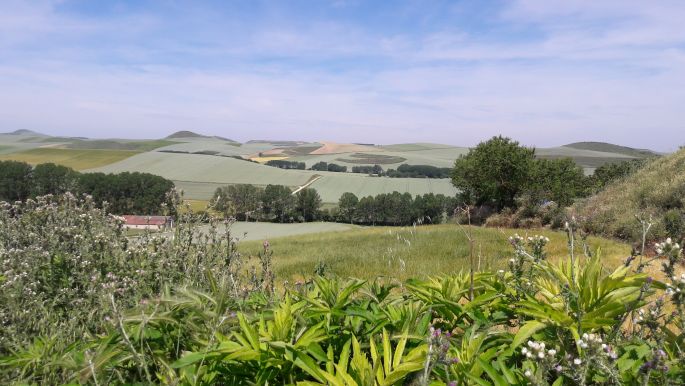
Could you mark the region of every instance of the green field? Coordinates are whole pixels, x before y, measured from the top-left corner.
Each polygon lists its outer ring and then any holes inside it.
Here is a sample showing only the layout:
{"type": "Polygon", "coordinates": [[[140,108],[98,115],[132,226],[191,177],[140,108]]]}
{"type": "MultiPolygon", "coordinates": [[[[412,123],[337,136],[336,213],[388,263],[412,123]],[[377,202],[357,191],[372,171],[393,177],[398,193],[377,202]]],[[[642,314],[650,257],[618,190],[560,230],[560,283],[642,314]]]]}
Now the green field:
{"type": "Polygon", "coordinates": [[[107,165],[117,162],[138,154],[136,151],[116,150],[96,150],[74,149],[44,148],[35,148],[32,149],[0,156],[0,160],[14,160],[26,162],[33,165],[50,162],[70,167],[76,170],[82,170],[101,167],[107,165]]]}
{"type": "MultiPolygon", "coordinates": [[[[310,171],[290,170],[285,170],[227,157],[193,154],[184,154],[157,152],[146,152],[114,164],[94,170],[95,171],[110,172],[137,171],[155,174],[176,181],[227,184],[250,184],[259,185],[276,184],[294,187],[306,183],[314,173],[310,171]]],[[[208,197],[189,197],[193,199],[207,199],[208,197]]]]}
{"type": "Polygon", "coordinates": [[[231,226],[232,236],[237,237],[243,242],[255,241],[260,245],[265,240],[269,240],[302,235],[308,235],[313,237],[330,232],[334,234],[345,231],[362,228],[354,225],[340,223],[326,222],[292,223],[283,224],[281,223],[257,222],[237,222],[231,226]]]}
{"type": "Polygon", "coordinates": [[[141,152],[150,151],[162,147],[174,144],[174,142],[166,140],[125,140],[107,139],[105,140],[76,140],[64,146],[65,148],[76,149],[91,149],[114,150],[131,150],[141,152]]]}
{"type": "Polygon", "coordinates": [[[413,195],[422,195],[427,193],[442,194],[450,196],[456,195],[457,191],[454,187],[449,179],[407,178],[372,177],[362,174],[348,173],[318,172],[322,177],[314,182],[310,187],[316,189],[324,202],[337,202],[342,193],[347,192],[351,192],[359,197],[374,196],[383,193],[391,193],[395,191],[402,192],[407,192],[413,195]]]}
{"type": "MultiPolygon", "coordinates": [[[[250,184],[261,186],[271,184],[284,185],[294,189],[305,184],[316,175],[322,176],[310,186],[319,192],[325,204],[335,204],[343,193],[351,192],[360,197],[396,191],[418,195],[428,193],[455,195],[456,190],[448,179],[398,178],[371,177],[363,174],[322,172],[306,170],[285,170],[231,158],[235,156],[251,156],[273,149],[281,149],[288,161],[304,162],[308,168],[318,162],[336,163],[350,168],[360,165],[380,163],[386,169],[396,168],[401,164],[452,167],[458,157],[468,152],[468,148],[428,143],[411,143],[373,147],[379,151],[369,154],[354,152],[315,155],[307,154],[321,144],[302,142],[256,141],[240,144],[209,136],[198,136],[159,140],[88,140],[80,138],[54,137],[29,132],[18,134],[0,134],[0,159],[14,159],[32,163],[53,162],[82,170],[104,172],[144,172],[159,175],[173,181],[185,194],[187,200],[209,200],[218,187],[233,184],[250,184]],[[126,151],[112,149],[136,149],[126,151]],[[63,149],[67,147],[85,149],[63,149]]],[[[609,162],[616,162],[633,159],[633,155],[642,155],[644,151],[615,145],[598,143],[580,143],[567,146],[536,149],[537,156],[548,159],[571,157],[589,174],[597,167],[609,162]]]]}
{"type": "Polygon", "coordinates": [[[251,184],[261,186],[276,184],[295,187],[305,184],[315,175],[323,176],[310,186],[318,191],[324,202],[331,203],[337,202],[340,196],[345,192],[352,192],[360,196],[374,195],[396,191],[412,193],[412,195],[430,193],[455,194],[456,190],[447,179],[437,180],[418,178],[401,178],[371,177],[362,174],[323,172],[303,170],[285,170],[231,158],[205,155],[156,152],[149,152],[136,155],[123,161],[90,171],[114,172],[135,171],[156,174],[174,181],[179,188],[183,190],[187,199],[206,200],[210,198],[218,186],[230,184],[251,184]]]}
{"type": "MultiPolygon", "coordinates": [[[[403,280],[413,277],[454,273],[468,268],[469,246],[464,230],[472,231],[475,242],[475,260],[481,269],[496,269],[505,267],[513,252],[507,238],[516,233],[525,235],[527,230],[516,230],[474,227],[464,227],[450,224],[413,227],[360,227],[342,232],[330,232],[269,239],[278,280],[292,280],[311,276],[317,264],[322,261],[335,275],[363,278],[372,278],[382,276],[403,280]]],[[[590,246],[594,249],[601,246],[603,258],[608,266],[617,266],[630,252],[630,245],[599,238],[590,238],[590,246]]],[[[541,234],[550,238],[549,255],[556,259],[568,256],[566,234],[561,232],[530,230],[528,235],[541,234]]],[[[240,242],[239,249],[242,253],[254,256],[262,249],[262,240],[240,242]]],[[[297,227],[305,224],[279,224],[287,226],[297,227]]]]}

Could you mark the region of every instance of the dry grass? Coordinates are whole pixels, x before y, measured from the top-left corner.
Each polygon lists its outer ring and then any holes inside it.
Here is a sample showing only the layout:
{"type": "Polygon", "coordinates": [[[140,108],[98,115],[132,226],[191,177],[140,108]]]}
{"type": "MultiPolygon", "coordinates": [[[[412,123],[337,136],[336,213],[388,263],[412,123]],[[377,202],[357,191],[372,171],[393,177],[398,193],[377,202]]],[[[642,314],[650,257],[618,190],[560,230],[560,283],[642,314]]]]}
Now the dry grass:
{"type": "Polygon", "coordinates": [[[665,236],[665,228],[663,222],[663,216],[666,211],[673,208],[685,209],[685,149],[670,155],[655,160],[633,175],[624,180],[614,183],[598,194],[577,204],[573,209],[576,215],[584,221],[593,233],[629,240],[639,240],[641,236],[641,227],[635,216],[640,216],[646,219],[651,218],[654,223],[651,234],[651,238],[660,238],[665,236]]]}
{"type": "Polygon", "coordinates": [[[342,144],[330,142],[326,142],[320,141],[323,145],[317,149],[309,153],[313,155],[346,153],[359,152],[378,151],[382,150],[372,146],[351,144],[342,144]]]}

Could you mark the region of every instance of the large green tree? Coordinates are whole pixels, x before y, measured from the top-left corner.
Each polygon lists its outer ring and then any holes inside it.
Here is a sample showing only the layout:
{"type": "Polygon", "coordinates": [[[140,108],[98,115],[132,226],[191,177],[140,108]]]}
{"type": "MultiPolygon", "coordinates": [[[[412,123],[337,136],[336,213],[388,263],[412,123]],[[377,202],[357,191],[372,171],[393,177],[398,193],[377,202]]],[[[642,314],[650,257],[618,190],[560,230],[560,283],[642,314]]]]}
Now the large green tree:
{"type": "Polygon", "coordinates": [[[0,200],[7,201],[23,201],[29,197],[31,189],[32,167],[27,163],[16,161],[0,161],[0,200]]]}
{"type": "Polygon", "coordinates": [[[501,136],[496,136],[485,142],[481,143],[467,153],[456,160],[452,175],[452,181],[455,187],[459,189],[464,199],[468,202],[479,205],[489,205],[499,209],[515,206],[515,198],[527,185],[531,176],[532,166],[535,160],[535,149],[524,147],[517,142],[501,136]]]}
{"type": "Polygon", "coordinates": [[[320,209],[322,201],[317,191],[310,188],[306,188],[299,191],[296,196],[296,209],[298,213],[304,221],[313,221],[318,219],[320,209]]]}
{"type": "Polygon", "coordinates": [[[267,185],[262,194],[261,203],[262,201],[262,213],[266,220],[274,220],[280,222],[285,222],[292,214],[295,208],[295,199],[290,188],[282,185],[270,185],[267,185]]]}
{"type": "Polygon", "coordinates": [[[359,201],[358,197],[354,194],[350,192],[345,192],[340,198],[338,204],[338,215],[341,220],[346,222],[353,223],[356,214],[357,208],[359,201]]]}
{"type": "Polygon", "coordinates": [[[553,201],[562,206],[567,206],[573,203],[573,198],[584,196],[587,192],[588,182],[581,167],[576,164],[572,159],[568,158],[550,160],[546,159],[537,159],[533,165],[530,181],[526,190],[532,198],[539,202],[542,201],[553,201]]]}
{"type": "Polygon", "coordinates": [[[238,219],[248,221],[252,218],[256,218],[257,212],[261,207],[261,200],[262,195],[260,189],[254,185],[246,184],[236,184],[217,188],[214,195],[212,202],[216,210],[220,211],[229,216],[234,216],[238,219]]]}
{"type": "Polygon", "coordinates": [[[72,169],[65,166],[59,165],[52,163],[45,163],[35,166],[32,176],[31,192],[32,196],[40,196],[50,194],[54,195],[68,192],[75,192],[78,188],[78,173],[72,169]]]}

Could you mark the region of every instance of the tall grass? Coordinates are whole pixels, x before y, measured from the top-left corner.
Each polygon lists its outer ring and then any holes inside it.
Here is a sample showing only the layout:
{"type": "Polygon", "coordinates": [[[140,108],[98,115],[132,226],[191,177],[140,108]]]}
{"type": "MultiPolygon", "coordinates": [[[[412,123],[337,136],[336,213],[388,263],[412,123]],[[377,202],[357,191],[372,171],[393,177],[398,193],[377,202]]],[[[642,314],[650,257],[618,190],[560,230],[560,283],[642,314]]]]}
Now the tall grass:
{"type": "MultiPolygon", "coordinates": [[[[452,274],[468,270],[469,244],[462,227],[452,224],[409,227],[370,227],[340,232],[330,232],[279,238],[269,240],[274,254],[274,268],[279,280],[299,280],[311,276],[317,267],[323,265],[328,272],[339,276],[372,279],[378,276],[391,277],[401,281],[408,279],[433,275],[452,274]]],[[[495,270],[505,268],[511,255],[511,248],[508,238],[518,232],[525,236],[526,232],[544,235],[550,239],[549,254],[558,260],[567,255],[567,241],[565,233],[545,230],[522,230],[470,227],[475,243],[476,268],[480,270],[495,270]]],[[[630,245],[596,237],[591,237],[586,241],[592,251],[601,248],[604,263],[608,266],[618,266],[630,253],[630,245]]],[[[255,255],[261,250],[261,241],[246,241],[239,244],[240,252],[250,256],[255,255]]],[[[576,245],[577,253],[582,254],[583,242],[576,245]]]]}

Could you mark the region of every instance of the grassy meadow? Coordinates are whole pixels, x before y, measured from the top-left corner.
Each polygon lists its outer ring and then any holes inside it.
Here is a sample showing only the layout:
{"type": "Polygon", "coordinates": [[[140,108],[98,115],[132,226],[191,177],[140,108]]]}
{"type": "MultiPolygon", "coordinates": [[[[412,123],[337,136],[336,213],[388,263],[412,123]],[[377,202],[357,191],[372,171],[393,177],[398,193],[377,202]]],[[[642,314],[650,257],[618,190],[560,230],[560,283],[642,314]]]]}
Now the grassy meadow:
{"type": "MultiPolygon", "coordinates": [[[[391,277],[401,281],[414,277],[451,274],[468,269],[469,257],[469,243],[465,232],[471,232],[474,240],[475,262],[482,269],[505,269],[508,261],[514,254],[508,238],[516,233],[525,236],[540,234],[549,237],[550,243],[547,248],[550,258],[554,261],[568,256],[567,238],[565,233],[545,230],[522,230],[470,227],[448,224],[411,227],[360,227],[344,231],[304,234],[296,236],[269,239],[273,255],[276,277],[280,280],[297,280],[311,276],[319,262],[324,263],[331,274],[367,279],[382,276],[391,277]]],[[[630,245],[605,239],[590,237],[589,244],[592,252],[601,247],[601,255],[606,266],[617,267],[630,253],[630,245]]],[[[239,242],[240,252],[254,257],[263,247],[261,240],[239,242]]],[[[582,254],[581,246],[577,244],[577,253],[582,254]]]]}
{"type": "Polygon", "coordinates": [[[104,150],[82,149],[39,148],[28,150],[4,155],[0,156],[0,160],[13,160],[26,162],[33,165],[44,163],[53,163],[66,166],[78,170],[83,170],[101,167],[118,162],[135,155],[139,153],[138,151],[124,150],[104,150]]]}

